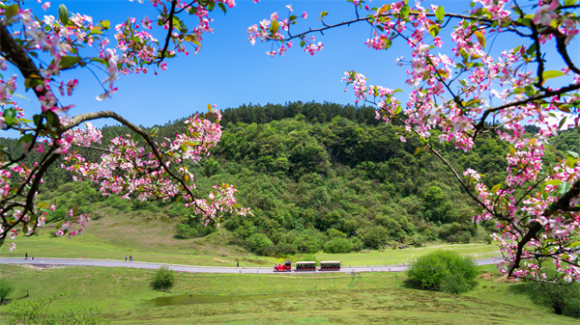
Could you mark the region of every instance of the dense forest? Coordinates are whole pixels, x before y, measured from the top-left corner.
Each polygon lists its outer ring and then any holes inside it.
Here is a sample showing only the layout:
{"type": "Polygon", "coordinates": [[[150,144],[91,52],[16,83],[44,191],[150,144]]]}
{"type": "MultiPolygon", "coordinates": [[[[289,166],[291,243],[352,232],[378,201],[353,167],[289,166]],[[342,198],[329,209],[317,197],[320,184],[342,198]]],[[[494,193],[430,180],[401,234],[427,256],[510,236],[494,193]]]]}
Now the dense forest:
{"type": "MultiPolygon", "coordinates": [[[[489,241],[494,224],[473,224],[471,217],[476,214],[476,209],[447,168],[429,153],[415,151],[422,143],[412,137],[401,143],[397,125],[378,123],[372,107],[309,102],[294,102],[281,105],[247,105],[223,111],[223,137],[210,158],[195,166],[199,195],[206,195],[212,185],[221,182],[235,184],[239,191],[240,204],[253,208],[253,215],[245,218],[229,218],[221,225],[234,233],[235,243],[260,255],[287,255],[299,253],[312,253],[322,250],[333,253],[416,245],[438,240],[450,242],[489,241]]],[[[84,212],[92,212],[94,204],[99,202],[125,213],[153,212],[165,218],[176,218],[180,221],[175,230],[178,237],[187,238],[204,236],[215,231],[215,226],[203,227],[182,203],[129,201],[114,197],[103,197],[98,194],[96,185],[87,183],[71,184],[71,175],[60,167],[59,163],[51,167],[45,179],[42,199],[59,205],[54,218],[61,218],[76,201],[84,212]]],[[[488,134],[477,139],[475,149],[466,154],[447,143],[438,144],[440,151],[461,171],[471,167],[485,174],[485,184],[492,186],[505,180],[506,169],[505,158],[509,148],[488,134]]],[[[569,150],[576,150],[579,142],[578,130],[568,130],[550,140],[544,159],[547,164],[553,164],[569,150]]],[[[156,136],[171,138],[184,129],[183,119],[160,126],[156,136]]],[[[103,130],[104,139],[132,133],[126,127],[106,126],[103,130]]],[[[22,150],[14,139],[0,139],[0,144],[15,152],[22,150]]],[[[99,152],[82,149],[91,161],[99,158],[99,152]]],[[[529,126],[527,132],[537,132],[537,128],[529,126]]]]}

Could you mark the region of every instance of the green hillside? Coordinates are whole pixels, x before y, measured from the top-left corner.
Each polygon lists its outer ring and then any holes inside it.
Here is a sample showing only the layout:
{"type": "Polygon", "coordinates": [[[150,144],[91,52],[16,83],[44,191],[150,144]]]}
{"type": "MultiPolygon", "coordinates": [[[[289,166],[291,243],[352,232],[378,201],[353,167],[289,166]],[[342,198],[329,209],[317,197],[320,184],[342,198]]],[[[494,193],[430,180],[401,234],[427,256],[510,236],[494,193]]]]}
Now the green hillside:
{"type": "MultiPolygon", "coordinates": [[[[315,253],[323,250],[328,253],[336,253],[424,244],[437,241],[466,243],[488,241],[493,224],[475,225],[470,221],[476,210],[446,167],[427,152],[414,153],[421,145],[418,139],[409,138],[406,143],[400,142],[397,125],[385,125],[375,121],[373,108],[346,106],[329,103],[309,103],[296,102],[283,105],[247,106],[224,110],[222,139],[210,158],[194,167],[199,195],[205,196],[213,184],[225,182],[237,185],[241,205],[252,207],[254,215],[246,218],[229,218],[221,227],[228,229],[228,241],[260,255],[274,256],[315,253]]],[[[55,222],[77,203],[82,212],[92,212],[98,219],[110,215],[134,216],[177,220],[178,224],[171,230],[176,238],[194,238],[206,236],[218,230],[215,226],[203,228],[196,216],[191,216],[182,203],[129,201],[116,197],[103,197],[96,191],[97,185],[86,183],[71,183],[71,175],[55,164],[48,173],[40,199],[48,203],[57,203],[55,222]]],[[[475,149],[466,154],[445,143],[438,148],[461,171],[468,167],[476,169],[485,175],[486,185],[492,186],[505,180],[505,156],[509,149],[491,136],[477,138],[475,149]]],[[[567,131],[552,139],[544,158],[549,165],[578,143],[579,137],[575,131],[567,131]]],[[[181,120],[159,126],[158,137],[172,137],[184,127],[181,120]]],[[[104,138],[132,133],[124,127],[103,127],[104,138]]],[[[15,151],[20,149],[12,139],[1,139],[0,143],[15,151]]],[[[83,149],[92,161],[98,159],[100,153],[83,149]]],[[[528,132],[538,131],[529,126],[528,132]]]]}

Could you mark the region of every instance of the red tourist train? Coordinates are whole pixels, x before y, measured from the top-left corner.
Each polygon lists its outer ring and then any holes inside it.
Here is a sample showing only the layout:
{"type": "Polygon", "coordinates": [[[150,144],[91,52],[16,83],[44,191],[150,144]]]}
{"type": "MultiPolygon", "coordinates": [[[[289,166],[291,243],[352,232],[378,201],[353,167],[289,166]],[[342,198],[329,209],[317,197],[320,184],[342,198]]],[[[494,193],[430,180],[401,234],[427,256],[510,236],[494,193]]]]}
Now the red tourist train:
{"type": "MultiPolygon", "coordinates": [[[[301,261],[296,263],[296,267],[294,271],[298,272],[307,271],[340,271],[341,265],[341,261],[324,261],[320,262],[320,269],[317,270],[316,266],[316,262],[312,261],[301,261]]],[[[292,261],[285,261],[285,263],[283,264],[274,265],[274,272],[292,272],[292,261]]]]}

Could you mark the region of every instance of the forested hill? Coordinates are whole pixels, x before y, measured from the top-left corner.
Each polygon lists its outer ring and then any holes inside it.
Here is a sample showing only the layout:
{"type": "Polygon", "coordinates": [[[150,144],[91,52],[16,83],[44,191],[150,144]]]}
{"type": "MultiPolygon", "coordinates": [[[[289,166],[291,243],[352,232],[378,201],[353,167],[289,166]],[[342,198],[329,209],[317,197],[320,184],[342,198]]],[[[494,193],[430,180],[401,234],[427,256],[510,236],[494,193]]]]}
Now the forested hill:
{"type": "MultiPolygon", "coordinates": [[[[457,241],[486,240],[492,225],[475,226],[471,222],[475,207],[461,190],[449,170],[434,157],[423,152],[413,155],[420,142],[411,136],[406,143],[400,141],[396,126],[377,123],[373,108],[347,105],[293,102],[282,105],[247,105],[223,111],[223,137],[209,159],[194,167],[200,194],[206,194],[211,185],[221,182],[235,184],[239,190],[240,203],[253,209],[255,216],[226,220],[225,227],[234,232],[236,243],[260,254],[288,254],[316,252],[321,249],[330,252],[342,252],[366,248],[380,248],[386,245],[418,244],[436,240],[457,241]]],[[[45,191],[41,199],[59,204],[57,216],[64,213],[77,201],[85,211],[90,212],[97,206],[104,206],[122,213],[136,214],[151,213],[168,218],[177,218],[183,222],[176,227],[176,235],[183,237],[203,236],[214,229],[201,227],[195,217],[188,216],[188,210],[176,203],[124,201],[119,198],[103,198],[87,184],[67,184],[72,178],[55,164],[45,179],[45,191]]],[[[505,156],[509,149],[490,136],[477,138],[475,149],[466,154],[454,149],[450,144],[439,144],[441,152],[461,171],[469,167],[482,172],[489,187],[505,181],[505,156]]],[[[552,138],[543,159],[551,165],[567,150],[576,150],[579,138],[575,129],[552,138]]],[[[172,137],[184,128],[181,120],[159,127],[158,136],[172,137]]],[[[124,127],[103,127],[103,137],[132,133],[124,127]]],[[[1,144],[19,151],[14,140],[0,139],[1,144]]],[[[91,161],[98,158],[98,152],[89,153],[91,161]]]]}

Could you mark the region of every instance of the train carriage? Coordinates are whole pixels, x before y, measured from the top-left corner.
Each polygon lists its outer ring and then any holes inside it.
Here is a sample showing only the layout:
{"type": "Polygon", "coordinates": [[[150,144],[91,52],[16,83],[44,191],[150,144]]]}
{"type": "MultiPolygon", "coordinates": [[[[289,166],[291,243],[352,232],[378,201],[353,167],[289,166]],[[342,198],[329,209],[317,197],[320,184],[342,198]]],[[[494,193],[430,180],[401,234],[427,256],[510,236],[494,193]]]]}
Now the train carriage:
{"type": "Polygon", "coordinates": [[[323,261],[321,262],[320,263],[320,271],[339,271],[341,267],[341,262],[339,261],[323,261]]]}
{"type": "Polygon", "coordinates": [[[304,261],[302,262],[297,262],[296,265],[296,271],[316,271],[316,262],[312,261],[304,261]]]}

